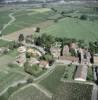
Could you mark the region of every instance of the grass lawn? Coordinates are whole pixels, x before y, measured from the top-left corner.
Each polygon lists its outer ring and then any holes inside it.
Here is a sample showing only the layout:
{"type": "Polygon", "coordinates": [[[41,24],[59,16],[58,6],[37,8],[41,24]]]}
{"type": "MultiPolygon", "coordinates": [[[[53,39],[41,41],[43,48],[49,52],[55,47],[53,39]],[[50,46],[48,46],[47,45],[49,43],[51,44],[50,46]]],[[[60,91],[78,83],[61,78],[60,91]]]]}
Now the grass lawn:
{"type": "Polygon", "coordinates": [[[17,72],[13,72],[4,70],[5,71],[0,72],[0,94],[2,92],[10,86],[18,82],[19,81],[21,81],[26,79],[25,75],[21,74],[17,72]]]}
{"type": "Polygon", "coordinates": [[[9,15],[9,13],[13,12],[9,10],[4,11],[6,10],[3,11],[0,11],[0,28],[1,26],[0,30],[3,26],[3,25],[7,23],[10,19],[8,15],[9,15]]]}
{"type": "Polygon", "coordinates": [[[23,73],[23,69],[22,69],[17,66],[19,68],[12,68],[8,67],[8,64],[12,62],[13,60],[14,62],[14,60],[17,55],[17,50],[14,50],[5,55],[1,55],[0,58],[0,93],[1,93],[12,85],[18,82],[26,80],[29,76],[27,74],[23,73]]]}
{"type": "Polygon", "coordinates": [[[10,42],[0,39],[0,47],[2,47],[7,46],[10,42]]]}
{"type": "Polygon", "coordinates": [[[25,88],[20,90],[21,91],[15,91],[17,92],[11,95],[13,96],[9,96],[11,97],[7,100],[17,100],[18,97],[18,100],[51,100],[47,95],[40,90],[36,88],[33,86],[29,86],[25,88]]]}
{"type": "Polygon", "coordinates": [[[89,66],[87,76],[87,81],[94,81],[93,71],[92,66],[89,66]]]}
{"type": "Polygon", "coordinates": [[[74,77],[76,66],[74,65],[69,65],[71,66],[66,66],[65,68],[65,72],[62,78],[65,80],[72,80],[74,77]]]}
{"type": "Polygon", "coordinates": [[[93,86],[88,84],[82,83],[67,82],[62,82],[58,87],[55,94],[54,93],[53,100],[91,100],[92,92],[92,88],[93,86]]]}
{"type": "Polygon", "coordinates": [[[7,63],[8,64],[13,61],[14,61],[18,53],[17,54],[17,50],[12,50],[14,51],[10,51],[8,54],[4,55],[1,55],[0,58],[0,71],[3,67],[4,69],[6,65],[7,67],[7,63]]]}
{"type": "Polygon", "coordinates": [[[55,23],[49,27],[41,31],[41,33],[51,34],[51,35],[59,37],[72,38],[79,39],[77,40],[81,39],[84,40],[88,42],[91,41],[96,41],[94,40],[98,39],[98,33],[97,35],[98,27],[98,20],[97,20],[93,22],[89,21],[85,21],[77,19],[71,18],[66,17],[66,18],[60,20],[56,23],[55,23]]]}
{"type": "Polygon", "coordinates": [[[26,83],[22,84],[24,83],[20,84],[20,82],[18,85],[14,87],[11,87],[7,90],[9,91],[6,91],[1,97],[0,95],[0,100],[8,100],[8,99],[10,96],[12,94],[19,89],[26,85],[26,83]]]}
{"type": "Polygon", "coordinates": [[[40,24],[41,23],[48,20],[47,18],[55,14],[54,13],[54,12],[50,10],[52,9],[45,8],[41,9],[32,9],[28,10],[30,9],[21,10],[21,8],[19,12],[18,10],[14,15],[15,19],[16,18],[15,22],[14,22],[4,30],[3,30],[2,34],[6,35],[7,34],[20,30],[27,27],[31,27],[32,25],[32,27],[36,25],[36,24],[40,24]]]}
{"type": "Polygon", "coordinates": [[[51,92],[54,93],[56,92],[56,89],[61,82],[60,81],[61,78],[65,71],[65,66],[63,65],[58,65],[54,71],[46,78],[45,79],[40,81],[39,84],[41,85],[51,92]]]}

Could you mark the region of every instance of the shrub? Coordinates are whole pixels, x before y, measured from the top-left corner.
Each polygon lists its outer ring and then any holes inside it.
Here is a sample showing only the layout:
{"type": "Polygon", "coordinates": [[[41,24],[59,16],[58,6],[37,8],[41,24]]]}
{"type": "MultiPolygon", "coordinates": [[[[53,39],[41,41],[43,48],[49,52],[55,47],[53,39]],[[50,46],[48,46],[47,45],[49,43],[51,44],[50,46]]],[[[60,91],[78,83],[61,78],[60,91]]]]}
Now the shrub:
{"type": "Polygon", "coordinates": [[[71,56],[76,56],[75,50],[74,49],[70,49],[71,56]]]}
{"type": "Polygon", "coordinates": [[[9,63],[8,66],[11,68],[20,67],[18,65],[13,63],[9,63]]]}
{"type": "Polygon", "coordinates": [[[85,15],[81,15],[80,18],[82,20],[87,20],[87,16],[85,15]]]}
{"type": "Polygon", "coordinates": [[[27,80],[27,84],[32,83],[33,82],[33,78],[29,77],[27,80]]]}
{"type": "Polygon", "coordinates": [[[32,75],[37,76],[41,71],[38,65],[36,64],[32,65],[32,66],[28,64],[30,63],[26,62],[24,65],[24,71],[29,74],[32,75]]]}

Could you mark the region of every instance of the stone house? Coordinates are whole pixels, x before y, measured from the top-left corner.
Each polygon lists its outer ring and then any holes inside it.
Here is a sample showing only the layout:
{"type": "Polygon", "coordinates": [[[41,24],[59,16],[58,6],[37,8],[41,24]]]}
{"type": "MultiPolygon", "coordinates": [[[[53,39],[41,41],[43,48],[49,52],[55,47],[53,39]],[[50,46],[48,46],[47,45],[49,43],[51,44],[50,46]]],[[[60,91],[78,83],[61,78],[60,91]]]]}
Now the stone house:
{"type": "Polygon", "coordinates": [[[49,69],[50,67],[49,68],[49,63],[46,61],[42,60],[41,62],[40,60],[39,67],[42,68],[49,69]]]}

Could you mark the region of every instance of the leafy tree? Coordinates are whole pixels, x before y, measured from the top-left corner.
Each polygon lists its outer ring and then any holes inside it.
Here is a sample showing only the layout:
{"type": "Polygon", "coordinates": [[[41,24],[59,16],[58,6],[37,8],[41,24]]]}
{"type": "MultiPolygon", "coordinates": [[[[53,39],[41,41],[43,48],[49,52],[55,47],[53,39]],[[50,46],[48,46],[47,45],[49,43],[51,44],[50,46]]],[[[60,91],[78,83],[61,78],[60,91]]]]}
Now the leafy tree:
{"type": "Polygon", "coordinates": [[[27,84],[32,83],[33,82],[33,78],[29,77],[27,80],[27,84]]]}
{"type": "Polygon", "coordinates": [[[76,56],[75,50],[74,49],[70,49],[71,56],[76,56]]]}
{"type": "Polygon", "coordinates": [[[20,42],[24,41],[24,35],[22,34],[20,34],[18,40],[20,42]]]}
{"type": "Polygon", "coordinates": [[[60,20],[58,18],[53,20],[55,21],[54,22],[56,23],[60,20]]]}
{"type": "Polygon", "coordinates": [[[20,45],[20,44],[14,41],[8,44],[9,49],[13,50],[14,49],[19,47],[20,45]]]}
{"type": "Polygon", "coordinates": [[[40,57],[41,60],[45,60],[48,61],[53,60],[53,56],[50,54],[45,54],[40,57]]]}
{"type": "Polygon", "coordinates": [[[52,55],[50,54],[44,54],[46,55],[42,55],[40,58],[40,60],[45,60],[49,62],[49,65],[52,65],[54,61],[54,59],[52,55]]]}
{"type": "Polygon", "coordinates": [[[63,53],[64,45],[68,45],[69,44],[71,40],[70,39],[62,38],[60,39],[61,43],[61,50],[60,55],[63,56],[63,53]]]}
{"type": "Polygon", "coordinates": [[[61,49],[60,56],[63,56],[63,52],[64,46],[64,39],[61,44],[61,49]]]}
{"type": "Polygon", "coordinates": [[[44,47],[47,52],[50,52],[50,48],[53,43],[55,42],[55,38],[54,37],[50,35],[42,34],[42,35],[36,38],[35,40],[35,44],[40,46],[44,47]]]}
{"type": "Polygon", "coordinates": [[[87,45],[86,44],[84,40],[79,40],[78,42],[78,46],[82,48],[83,48],[87,45]]]}
{"type": "Polygon", "coordinates": [[[40,27],[37,27],[36,29],[36,33],[37,31],[39,34],[40,30],[40,27]]]}
{"type": "Polygon", "coordinates": [[[30,63],[26,62],[24,65],[24,71],[32,75],[34,75],[36,71],[40,70],[39,69],[39,66],[36,64],[32,65],[32,66],[28,64],[30,63]]]}
{"type": "Polygon", "coordinates": [[[50,8],[55,12],[56,12],[58,11],[54,8],[50,8]]]}
{"type": "Polygon", "coordinates": [[[31,58],[31,54],[27,52],[26,53],[26,58],[31,58]]]}
{"type": "Polygon", "coordinates": [[[87,20],[87,15],[81,15],[80,18],[82,20],[87,20]]]}

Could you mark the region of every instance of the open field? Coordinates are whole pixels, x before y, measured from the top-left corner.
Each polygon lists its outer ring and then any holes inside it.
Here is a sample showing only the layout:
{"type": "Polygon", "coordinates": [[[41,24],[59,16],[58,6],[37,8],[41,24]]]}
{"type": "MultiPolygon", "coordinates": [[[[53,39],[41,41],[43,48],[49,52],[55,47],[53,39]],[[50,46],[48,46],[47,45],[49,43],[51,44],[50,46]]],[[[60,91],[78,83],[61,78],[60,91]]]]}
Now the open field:
{"type": "Polygon", "coordinates": [[[4,70],[6,71],[2,72],[4,71],[0,72],[0,93],[5,92],[7,88],[10,88],[8,87],[13,86],[19,82],[26,80],[26,79],[25,75],[23,75],[17,72],[12,72],[4,70]]]}
{"type": "Polygon", "coordinates": [[[5,55],[1,55],[0,58],[0,95],[5,92],[6,92],[7,89],[11,86],[18,85],[16,84],[22,81],[25,81],[28,77],[28,75],[24,73],[23,72],[20,67],[18,71],[18,68],[12,68],[8,67],[8,64],[12,62],[13,60],[14,62],[14,60],[17,55],[17,51],[15,50],[13,51],[12,51],[5,55]]]}
{"type": "Polygon", "coordinates": [[[46,78],[42,80],[37,84],[35,83],[33,84],[36,84],[36,87],[32,84],[19,89],[20,90],[18,90],[11,95],[8,100],[28,100],[26,99],[31,100],[29,99],[38,100],[36,99],[40,100],[41,97],[42,100],[46,99],[44,100],[65,100],[66,97],[66,100],[90,100],[92,95],[92,87],[94,87],[90,84],[80,82],[68,81],[61,81],[61,78],[64,72],[65,66],[59,65],[58,65],[54,71],[46,78]],[[52,94],[52,98],[50,98],[46,95],[50,95],[50,93],[52,94]],[[37,85],[40,84],[39,86],[37,85]]]}
{"type": "Polygon", "coordinates": [[[54,36],[61,37],[72,38],[79,39],[77,40],[81,39],[84,40],[88,42],[89,41],[96,41],[94,40],[98,39],[98,33],[97,35],[98,27],[98,22],[97,20],[93,22],[89,21],[80,20],[78,19],[70,18],[66,17],[66,18],[60,20],[56,23],[54,24],[42,31],[42,33],[50,34],[54,36]]]}
{"type": "Polygon", "coordinates": [[[63,82],[59,85],[61,86],[58,86],[58,87],[55,94],[54,95],[53,100],[65,100],[66,97],[66,100],[91,100],[91,95],[92,97],[91,93],[92,95],[92,85],[79,83],[67,82],[63,82]]]}
{"type": "MultiPolygon", "coordinates": [[[[34,27],[36,23],[37,24],[38,24],[44,21],[48,21],[47,20],[48,17],[53,15],[54,14],[52,10],[48,8],[45,8],[41,9],[24,9],[20,10],[22,9],[14,10],[16,9],[12,10],[13,16],[15,19],[16,20],[12,23],[10,24],[12,25],[7,26],[6,29],[3,30],[2,33],[4,35],[17,31],[25,28],[33,26],[31,27],[34,27]]],[[[9,18],[9,14],[11,14],[7,12],[7,14],[5,16],[11,20],[11,18],[9,18]]],[[[2,12],[1,13],[0,15],[3,16],[2,12]]],[[[7,11],[3,11],[5,14],[6,12],[7,11]]],[[[6,23],[8,22],[7,20],[6,23]]]]}
{"type": "Polygon", "coordinates": [[[44,92],[40,91],[41,90],[37,88],[32,85],[25,87],[22,89],[17,91],[13,94],[10,96],[8,100],[51,100],[50,97],[47,96],[44,92]]]}
{"type": "Polygon", "coordinates": [[[76,67],[75,65],[69,65],[71,66],[67,66],[66,65],[64,74],[62,78],[65,80],[73,80],[74,78],[76,67]]]}
{"type": "Polygon", "coordinates": [[[0,100],[8,100],[9,96],[16,91],[22,87],[26,85],[26,83],[22,84],[24,83],[19,83],[17,86],[11,87],[1,96],[0,95],[0,100]]]}
{"type": "MultiPolygon", "coordinates": [[[[54,70],[47,74],[46,77],[39,78],[40,75],[35,72],[34,71],[34,75],[30,76],[30,75],[24,72],[24,67],[14,66],[8,66],[9,63],[13,62],[18,54],[17,50],[11,50],[8,54],[0,56],[0,94],[4,93],[6,94],[2,94],[6,97],[1,97],[0,100],[2,99],[6,100],[65,100],[66,97],[66,100],[89,100],[91,99],[92,89],[92,85],[86,83],[78,82],[78,83],[73,81],[74,72],[76,67],[75,66],[57,65],[54,69],[54,70]],[[27,85],[26,83],[25,87],[21,86],[15,90],[6,92],[8,91],[5,91],[12,86],[14,87],[17,83],[26,81],[27,83],[27,79],[30,78],[30,82],[33,81],[33,78],[36,79],[36,76],[39,80],[37,82],[27,85]],[[49,95],[47,97],[47,91],[52,94],[53,98],[50,98],[49,95]],[[64,79],[62,82],[62,78],[64,79]],[[38,85],[39,87],[36,86],[38,85]]],[[[41,31],[37,34],[43,34],[43,33],[52,35],[52,36],[64,38],[74,38],[78,40],[84,40],[88,43],[90,41],[95,41],[98,37],[98,19],[92,21],[90,20],[80,20],[79,17],[83,14],[91,15],[94,14],[98,17],[98,15],[94,12],[92,8],[87,7],[87,8],[80,7],[76,7],[72,6],[72,8],[68,6],[67,7],[63,6],[61,7],[55,7],[56,12],[51,8],[39,8],[35,9],[30,7],[30,8],[19,9],[14,8],[10,9],[0,10],[0,30],[3,35],[1,38],[7,40],[5,39],[12,40],[17,40],[19,35],[22,33],[24,36],[29,35],[35,33],[36,35],[35,31],[36,27],[40,27],[41,31]],[[64,16],[60,13],[63,11],[65,12],[64,16]],[[60,19],[56,22],[55,21],[56,19],[60,19]],[[74,18],[77,17],[78,15],[78,18],[74,18]],[[72,17],[67,17],[70,16],[72,17]]],[[[90,67],[88,70],[88,80],[91,81],[93,80],[92,74],[92,70],[90,67]]],[[[0,40],[0,47],[9,45],[7,44],[9,43],[3,40],[0,40]]]]}
{"type": "Polygon", "coordinates": [[[7,10],[8,11],[3,10],[5,11],[0,11],[0,30],[3,26],[3,25],[7,23],[10,19],[8,16],[8,14],[12,12],[13,11],[7,10]]]}
{"type": "MultiPolygon", "coordinates": [[[[53,8],[57,11],[55,12],[53,9],[49,8],[41,8],[37,9],[31,8],[27,7],[29,8],[18,9],[14,8],[6,10],[0,10],[0,17],[1,21],[5,20],[3,21],[5,21],[3,25],[7,23],[12,19],[10,17],[9,19],[9,14],[12,13],[13,13],[13,17],[15,18],[15,21],[13,22],[5,28],[2,32],[3,35],[8,35],[4,37],[12,40],[16,40],[20,33],[23,33],[25,35],[34,33],[34,31],[33,29],[38,26],[39,27],[41,28],[41,33],[45,33],[54,35],[54,36],[70,38],[82,39],[88,41],[86,42],[93,40],[98,39],[98,33],[97,35],[98,27],[98,20],[92,21],[87,20],[87,21],[80,20],[77,18],[73,18],[65,17],[61,18],[58,22],[54,23],[54,20],[62,16],[61,14],[62,10],[65,14],[66,15],[74,16],[78,16],[78,17],[82,15],[83,14],[90,15],[90,16],[94,15],[94,16],[98,17],[97,13],[94,11],[93,7],[78,6],[72,5],[72,8],[69,8],[69,5],[65,5],[61,6],[57,6],[53,8]],[[1,19],[3,18],[4,15],[5,17],[5,19],[1,19]]],[[[1,25],[1,29],[2,29],[2,25],[1,25]]]]}
{"type": "Polygon", "coordinates": [[[56,92],[56,89],[60,83],[60,80],[65,71],[65,66],[63,65],[64,66],[60,65],[62,66],[58,65],[54,71],[53,71],[51,75],[48,76],[48,77],[38,83],[41,85],[51,92],[54,93],[56,92]]]}
{"type": "Polygon", "coordinates": [[[5,40],[0,39],[0,47],[3,47],[8,45],[10,43],[7,41],[3,41],[5,40]]]}
{"type": "Polygon", "coordinates": [[[94,75],[93,70],[92,66],[89,66],[87,76],[87,80],[90,81],[94,81],[94,76],[93,73],[94,75]]]}

